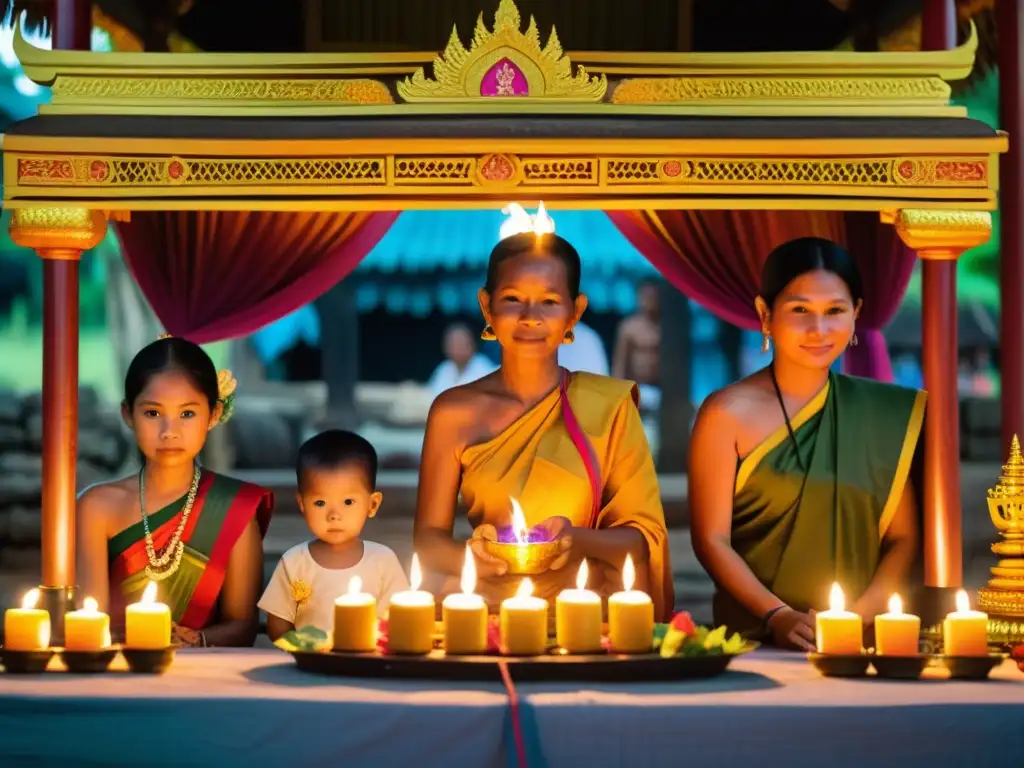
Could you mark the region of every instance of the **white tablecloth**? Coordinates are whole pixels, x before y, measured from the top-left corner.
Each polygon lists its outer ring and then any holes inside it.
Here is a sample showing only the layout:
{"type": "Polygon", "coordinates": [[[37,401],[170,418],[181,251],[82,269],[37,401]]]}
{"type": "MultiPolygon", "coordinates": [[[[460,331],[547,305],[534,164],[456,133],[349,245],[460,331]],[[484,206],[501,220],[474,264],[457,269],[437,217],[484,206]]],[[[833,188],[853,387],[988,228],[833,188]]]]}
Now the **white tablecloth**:
{"type": "MultiPolygon", "coordinates": [[[[31,678],[0,674],[0,766],[149,765],[288,766],[459,768],[515,766],[506,693],[500,683],[449,683],[326,678],[303,673],[279,650],[215,650],[180,652],[172,669],[160,678],[115,672],[100,676],[73,676],[58,671],[31,678]]],[[[1008,661],[986,682],[926,680],[914,682],[822,679],[801,656],[759,651],[736,661],[727,675],[702,681],[649,684],[522,684],[518,686],[530,768],[617,766],[672,768],[701,764],[724,766],[900,766],[1024,766],[1024,676],[1008,661]]]]}

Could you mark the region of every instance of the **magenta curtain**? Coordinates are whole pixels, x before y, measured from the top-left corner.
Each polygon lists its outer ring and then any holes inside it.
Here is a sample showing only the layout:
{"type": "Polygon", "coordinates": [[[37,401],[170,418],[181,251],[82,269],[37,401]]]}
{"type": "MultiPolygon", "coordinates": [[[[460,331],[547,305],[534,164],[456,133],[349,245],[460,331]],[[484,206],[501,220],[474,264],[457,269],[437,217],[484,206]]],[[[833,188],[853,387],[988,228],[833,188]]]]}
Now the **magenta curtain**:
{"type": "Polygon", "coordinates": [[[201,344],[245,336],[314,300],[350,273],[389,229],[399,212],[315,213],[285,212],[171,212],[134,212],[130,222],[119,225],[126,263],[166,331],[201,344]]]}
{"type": "Polygon", "coordinates": [[[877,214],[848,214],[818,211],[750,211],[612,211],[607,213],[619,229],[671,284],[724,321],[749,330],[758,330],[760,326],[753,304],[759,288],[761,264],[770,251],[787,240],[807,236],[824,237],[847,247],[861,269],[866,296],[858,325],[859,346],[851,348],[843,360],[846,372],[891,382],[892,370],[882,330],[898,308],[913,269],[915,254],[903,245],[892,228],[881,224],[877,214]]]}
{"type": "Polygon", "coordinates": [[[893,374],[891,361],[882,331],[895,315],[904,296],[916,262],[916,253],[904,244],[892,226],[882,225],[877,214],[868,212],[848,212],[844,214],[846,234],[846,247],[857,262],[864,284],[865,297],[857,325],[858,345],[850,348],[844,358],[844,372],[885,381],[892,381],[893,374]]]}

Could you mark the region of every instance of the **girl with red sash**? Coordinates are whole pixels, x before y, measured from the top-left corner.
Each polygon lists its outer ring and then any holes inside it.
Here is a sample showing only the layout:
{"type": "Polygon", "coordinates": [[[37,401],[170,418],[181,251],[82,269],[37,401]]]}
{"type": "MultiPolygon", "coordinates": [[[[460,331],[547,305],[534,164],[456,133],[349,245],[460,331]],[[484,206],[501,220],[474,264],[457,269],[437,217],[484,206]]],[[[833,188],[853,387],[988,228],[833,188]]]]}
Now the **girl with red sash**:
{"type": "Polygon", "coordinates": [[[229,371],[217,372],[207,353],[187,340],[167,336],[147,346],[136,355],[127,372],[121,414],[132,430],[144,462],[141,471],[128,477],[90,487],[79,498],[77,511],[78,581],[83,594],[95,597],[110,614],[116,632],[123,623],[125,605],[137,601],[150,581],[157,582],[159,599],[171,608],[175,640],[188,645],[244,646],[253,644],[258,626],[257,600],[262,586],[263,564],[262,540],[269,523],[273,502],[271,491],[202,469],[196,461],[210,430],[229,418],[235,385],[229,371]]]}

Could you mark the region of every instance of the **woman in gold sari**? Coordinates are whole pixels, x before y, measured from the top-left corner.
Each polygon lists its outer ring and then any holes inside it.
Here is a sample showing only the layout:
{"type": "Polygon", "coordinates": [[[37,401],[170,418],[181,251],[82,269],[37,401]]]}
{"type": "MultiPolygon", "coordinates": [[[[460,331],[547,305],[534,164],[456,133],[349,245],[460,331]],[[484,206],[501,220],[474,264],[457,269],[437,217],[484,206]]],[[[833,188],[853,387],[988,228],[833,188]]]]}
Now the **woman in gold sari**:
{"type": "Polygon", "coordinates": [[[714,601],[715,622],[787,647],[813,650],[815,637],[814,611],[827,607],[831,584],[836,581],[868,624],[884,610],[890,595],[905,585],[916,554],[917,532],[914,497],[906,482],[923,420],[925,393],[886,384],[832,373],[830,368],[846,347],[856,343],[855,325],[862,301],[861,279],[850,256],[837,245],[819,238],[801,238],[778,247],[765,261],[756,307],[761,319],[765,353],[775,347],[770,366],[710,396],[700,410],[692,434],[689,496],[694,550],[718,586],[714,601]]]}
{"type": "MultiPolygon", "coordinates": [[[[452,538],[456,507],[460,495],[476,532],[471,542],[479,579],[478,589],[494,609],[520,582],[507,575],[505,564],[487,555],[479,543],[482,532],[511,524],[512,498],[520,502],[527,524],[560,538],[562,550],[549,571],[534,577],[535,594],[548,599],[574,583],[580,561],[587,559],[591,576],[589,587],[605,595],[621,588],[621,570],[628,555],[635,564],[640,586],[651,594],[659,621],[668,619],[674,603],[665,524],[655,469],[636,404],[636,386],[631,382],[583,373],[569,373],[557,364],[559,345],[573,341],[573,329],[588,304],[580,289],[581,263],[575,248],[553,232],[522,231],[532,226],[527,216],[527,226],[500,241],[490,255],[486,283],[478,295],[486,326],[481,337],[501,343],[502,361],[499,370],[476,381],[444,392],[436,399],[429,414],[421,464],[415,534],[417,550],[429,570],[454,577],[461,571],[466,543],[452,538]]],[[[540,212],[536,223],[551,221],[540,212]]]]}

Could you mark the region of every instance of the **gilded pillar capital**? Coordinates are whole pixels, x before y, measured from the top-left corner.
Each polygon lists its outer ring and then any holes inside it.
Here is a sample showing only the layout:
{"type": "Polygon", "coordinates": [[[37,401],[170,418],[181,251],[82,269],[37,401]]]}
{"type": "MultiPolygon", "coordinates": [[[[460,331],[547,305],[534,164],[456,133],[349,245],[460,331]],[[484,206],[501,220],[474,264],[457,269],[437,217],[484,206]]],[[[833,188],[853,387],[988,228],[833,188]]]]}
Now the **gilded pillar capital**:
{"type": "Polygon", "coordinates": [[[989,240],[992,228],[991,214],[984,211],[935,209],[902,209],[894,213],[892,220],[899,237],[923,259],[957,259],[963,251],[982,245],[989,240]]]}
{"type": "Polygon", "coordinates": [[[106,232],[106,219],[102,212],[78,207],[35,207],[31,208],[17,208],[12,211],[9,229],[10,235],[15,244],[34,249],[44,258],[77,259],[82,251],[93,248],[101,242],[106,232]]]}

